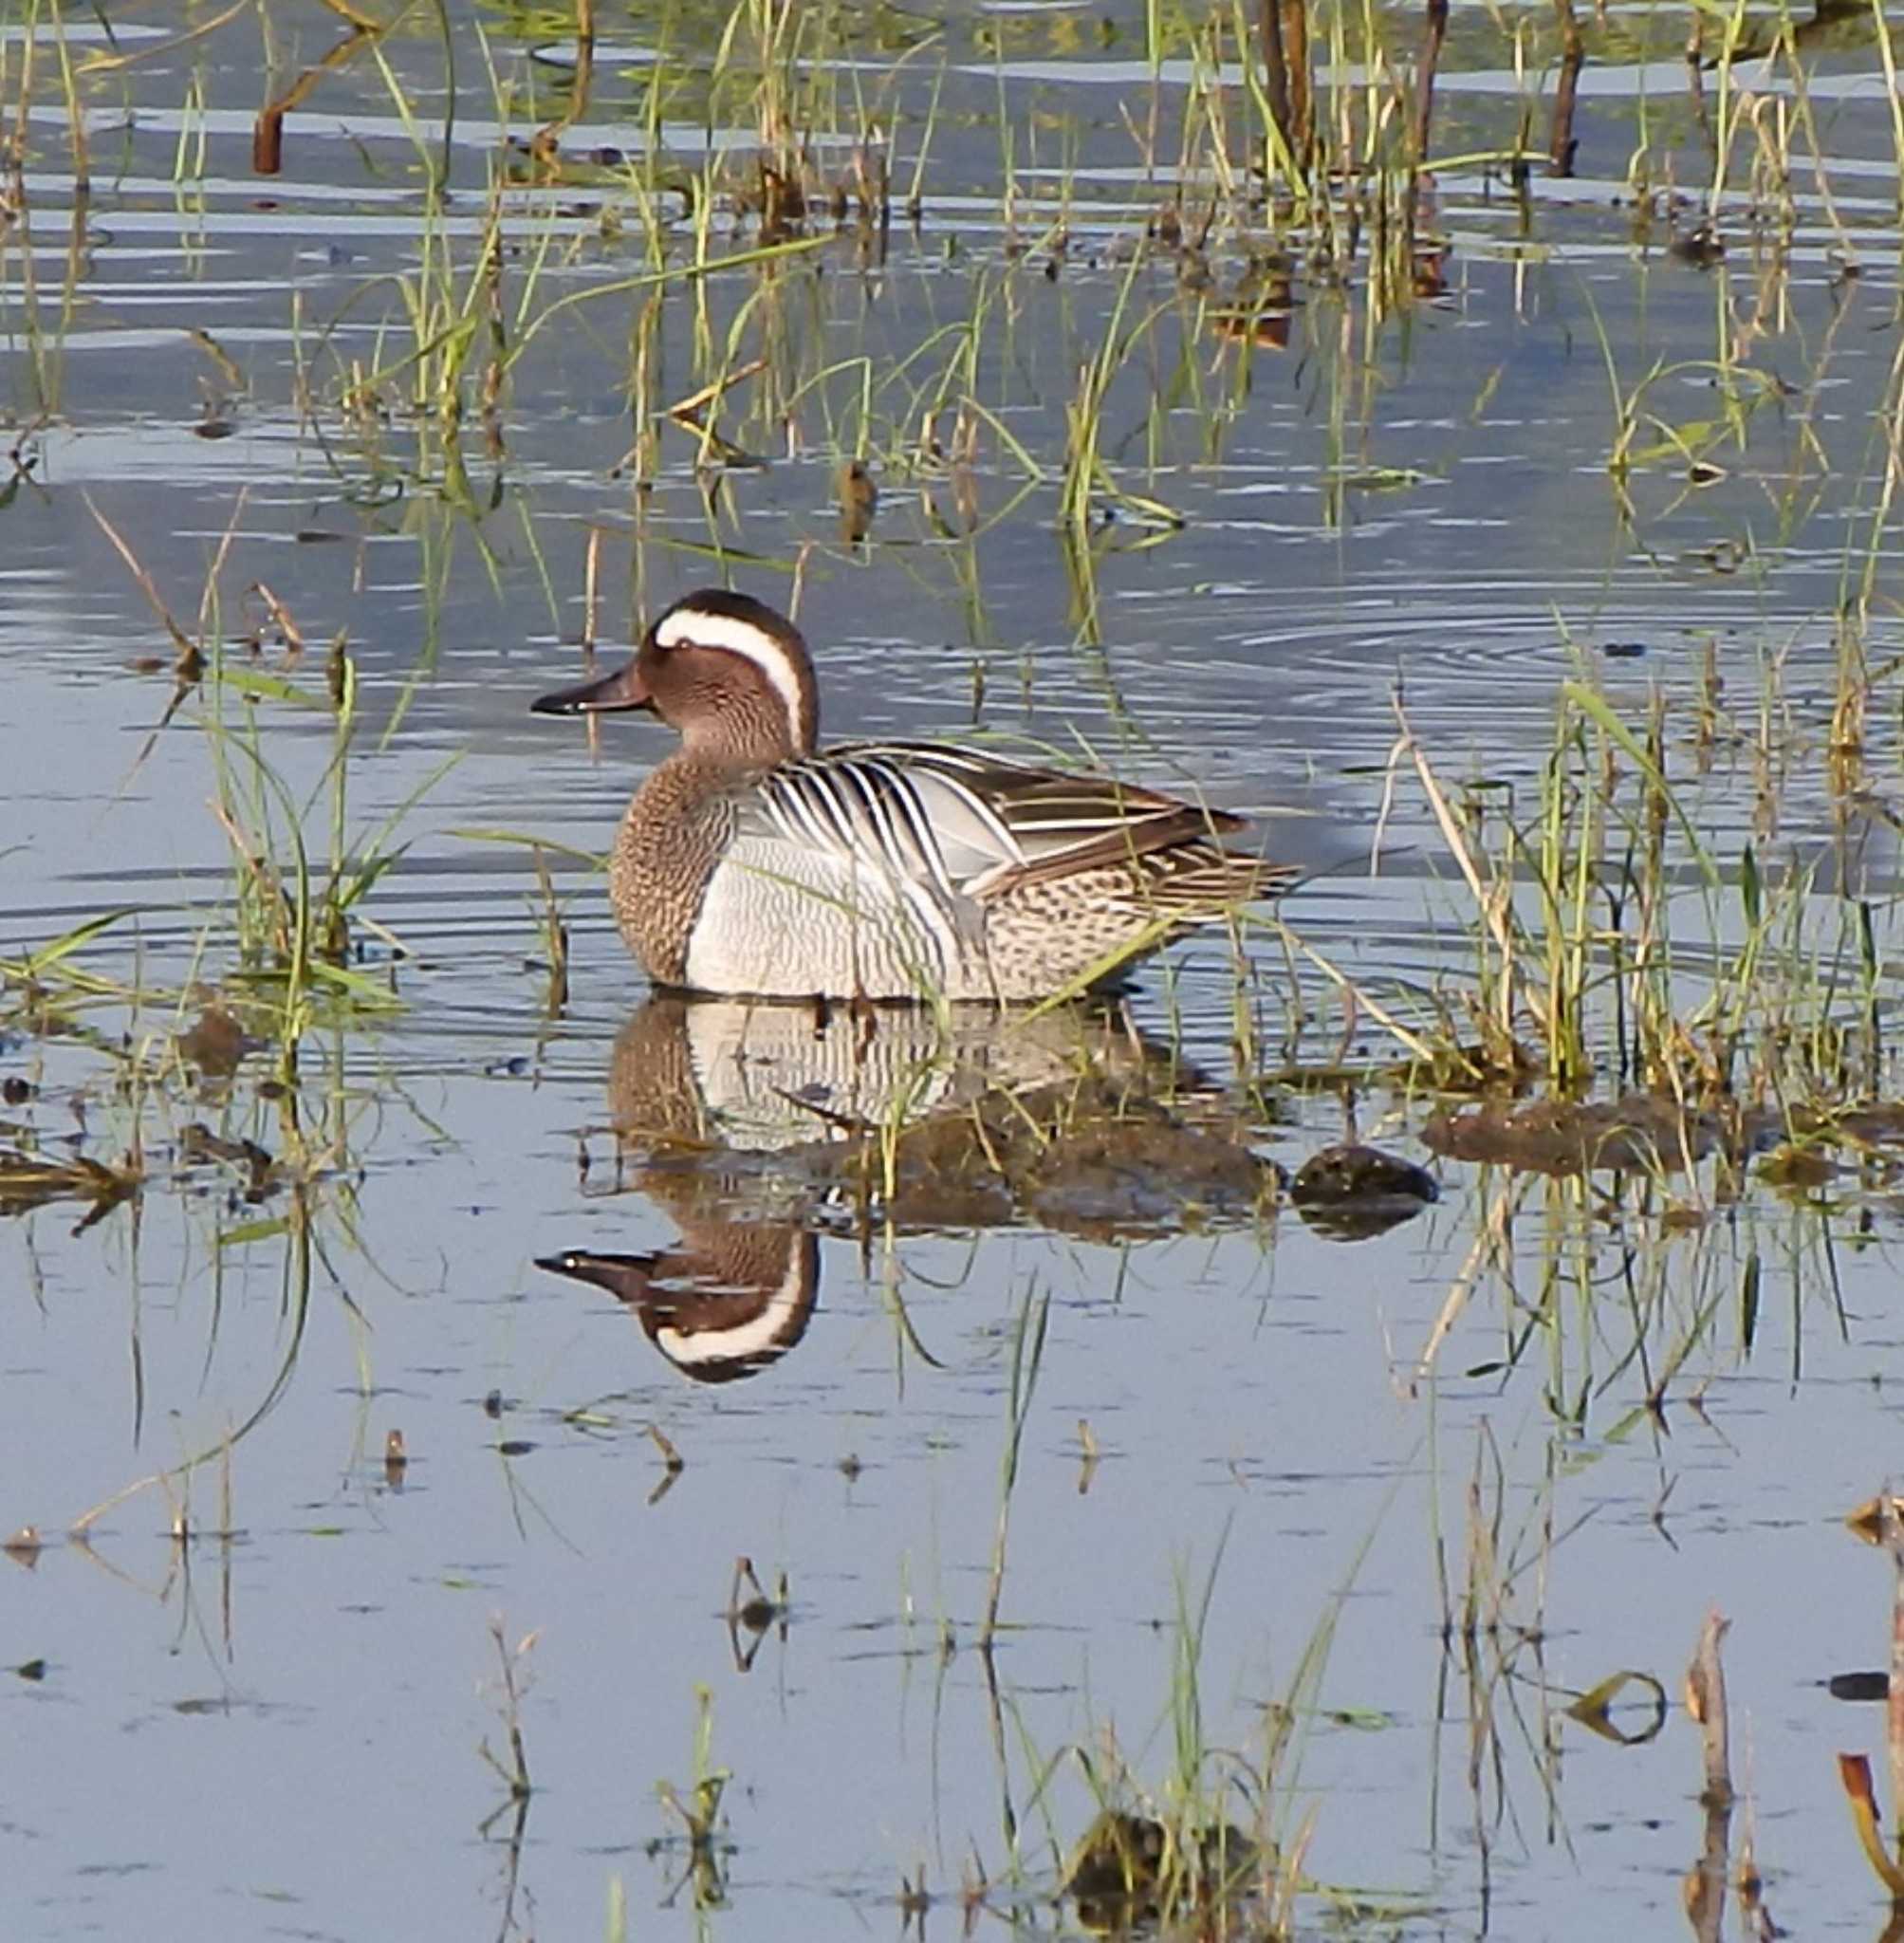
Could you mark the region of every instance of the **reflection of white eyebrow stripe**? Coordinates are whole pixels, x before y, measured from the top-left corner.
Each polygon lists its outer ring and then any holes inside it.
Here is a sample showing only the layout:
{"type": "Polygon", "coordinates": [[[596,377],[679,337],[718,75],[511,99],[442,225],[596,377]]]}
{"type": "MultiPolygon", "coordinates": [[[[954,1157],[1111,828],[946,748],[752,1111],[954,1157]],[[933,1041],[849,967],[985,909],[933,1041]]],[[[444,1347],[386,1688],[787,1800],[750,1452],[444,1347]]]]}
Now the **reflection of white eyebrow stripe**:
{"type": "Polygon", "coordinates": [[[731,653],[750,662],[763,673],[786,707],[790,732],[797,743],[803,717],[803,693],[798,672],[787,648],[753,621],[690,607],[676,608],[664,617],[656,630],[656,646],[667,649],[690,643],[731,653]]]}

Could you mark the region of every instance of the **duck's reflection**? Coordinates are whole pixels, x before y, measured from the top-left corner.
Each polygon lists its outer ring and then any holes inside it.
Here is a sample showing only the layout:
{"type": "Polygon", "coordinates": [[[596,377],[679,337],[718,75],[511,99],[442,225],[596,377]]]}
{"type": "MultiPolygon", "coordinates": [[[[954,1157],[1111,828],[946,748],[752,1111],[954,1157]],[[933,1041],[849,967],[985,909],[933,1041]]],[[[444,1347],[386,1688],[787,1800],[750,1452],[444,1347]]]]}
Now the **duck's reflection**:
{"type": "Polygon", "coordinates": [[[1015,1016],[987,1009],[852,1008],[659,997],[647,1002],[621,1029],[610,1059],[608,1095],[618,1157],[610,1191],[634,1188],[667,1210],[680,1228],[680,1242],[660,1253],[621,1254],[579,1248],[540,1259],[538,1266],[605,1290],[635,1311],[648,1338],[681,1373],[701,1382],[754,1376],[802,1340],[818,1300],[817,1228],[887,1233],[1031,1224],[1099,1241],[1253,1223],[1278,1194],[1279,1170],[1252,1151],[1244,1112],[1173,1050],[1144,1040],[1118,1009],[1103,1007],[1015,1016]]]}
{"type": "Polygon", "coordinates": [[[610,1119],[622,1141],[657,1150],[669,1143],[711,1144],[733,1155],[831,1152],[993,1100],[1069,1091],[1082,1109],[1145,1090],[1160,1098],[1209,1088],[1202,1077],[1139,1036],[1118,1009],[1098,1007],[1014,1014],[988,1007],[923,1009],[670,997],[652,998],[631,1016],[615,1042],[608,1078],[610,1119]]]}
{"type": "Polygon", "coordinates": [[[675,1249],[639,1255],[572,1250],[538,1260],[537,1267],[601,1287],[634,1311],[650,1342],[683,1374],[701,1383],[723,1382],[752,1376],[796,1345],[804,1335],[818,1297],[820,1250],[814,1234],[793,1226],[699,1223],[685,1226],[681,1241],[675,1249]]]}

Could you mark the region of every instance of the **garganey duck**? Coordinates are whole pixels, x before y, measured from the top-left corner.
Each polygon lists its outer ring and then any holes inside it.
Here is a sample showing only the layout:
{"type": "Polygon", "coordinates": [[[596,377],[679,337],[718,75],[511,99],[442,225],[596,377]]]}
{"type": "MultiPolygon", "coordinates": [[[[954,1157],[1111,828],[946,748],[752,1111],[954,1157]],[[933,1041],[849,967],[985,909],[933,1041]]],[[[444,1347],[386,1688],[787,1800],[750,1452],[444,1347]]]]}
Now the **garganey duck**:
{"type": "Polygon", "coordinates": [[[650,709],[681,735],[681,747],[652,771],[631,801],[609,860],[610,896],[623,937],[657,987],[765,997],[1023,1001],[1096,984],[1171,938],[1286,887],[1299,872],[1223,846],[1220,837],[1245,827],[1244,819],[1097,775],[1055,771],[947,743],[878,742],[818,749],[818,692],[806,644],[792,623],[753,598],[706,589],[678,600],[649,629],[633,662],[609,675],[537,698],[534,712],[564,715],[650,709]]]}

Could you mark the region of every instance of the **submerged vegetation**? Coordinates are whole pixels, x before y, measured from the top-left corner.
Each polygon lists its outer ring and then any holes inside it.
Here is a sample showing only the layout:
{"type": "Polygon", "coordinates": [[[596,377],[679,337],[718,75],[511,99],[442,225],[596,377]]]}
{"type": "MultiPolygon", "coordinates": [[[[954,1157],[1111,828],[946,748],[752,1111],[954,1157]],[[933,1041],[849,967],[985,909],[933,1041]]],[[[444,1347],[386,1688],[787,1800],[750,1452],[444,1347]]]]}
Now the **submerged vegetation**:
{"type": "MultiPolygon", "coordinates": [[[[1853,1870],[1803,1860],[1817,1813],[1898,1892],[1869,1767],[1834,1773],[1779,1712],[1820,1670],[1785,1580],[1863,1597],[1805,1545],[1876,1488],[1904,1097],[1897,1032],[1902,111],[1883,7],[1414,9],[1288,0],[926,9],[805,0],[674,7],[347,0],[95,9],[28,0],[0,22],[0,309],[9,336],[9,778],[0,797],[0,1238],[14,1249],[22,1453],[5,1555],[45,1593],[81,1558],[167,1609],[157,1655],[198,1654],[228,1714],[305,1691],[259,1635],[351,1675],[324,1703],[366,1728],[379,1773],[338,1788],[393,1827],[461,1789],[496,1871],[499,1931],[622,1929],[644,1865],[670,1920],[780,1931],[777,1884],[1050,1934],[1481,1933],[1502,1892],[1658,1917],[1630,1880],[1637,1794],[1701,1799],[1685,1914],[1716,1938],[1728,1892],[1770,1934],[1755,1842],[1837,1913],[1853,1870]],[[723,576],[801,612],[852,733],[988,736],[1245,807],[1312,879],[1107,997],[1031,1012],[696,1005],[635,993],[591,870],[639,747],[559,742],[521,719],[528,696],[622,648],[680,588],[723,576]],[[1724,1607],[1765,1755],[1731,1773],[1716,1609],[1687,1681],[1699,1755],[1664,1731],[1694,1614],[1724,1607]],[[491,1773],[408,1772],[460,1723],[491,1773]],[[435,1663],[501,1681],[457,1714],[435,1663]],[[472,1588],[534,1631],[484,1634],[472,1588]],[[1765,1823],[1735,1839],[1734,1786],[1765,1823]]],[[[339,1933],[371,1919],[291,1850],[240,1884],[224,1852],[193,1857],[204,1889],[305,1899],[339,1933]]],[[[76,1662],[98,1615],[58,1609],[76,1662]]],[[[143,1659],[124,1716],[168,1689],[143,1659]]]]}

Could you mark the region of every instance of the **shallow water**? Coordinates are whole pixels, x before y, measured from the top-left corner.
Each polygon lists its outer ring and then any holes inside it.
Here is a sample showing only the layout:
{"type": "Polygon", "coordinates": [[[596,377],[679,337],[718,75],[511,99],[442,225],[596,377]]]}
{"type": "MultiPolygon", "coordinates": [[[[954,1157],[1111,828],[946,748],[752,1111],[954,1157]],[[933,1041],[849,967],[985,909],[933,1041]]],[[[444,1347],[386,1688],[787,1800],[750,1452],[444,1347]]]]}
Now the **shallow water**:
{"type": "MultiPolygon", "coordinates": [[[[1768,1909],[1782,1925],[1880,1927],[1880,1895],[1857,1852],[1833,1754],[1881,1746],[1878,1712],[1828,1696],[1829,1675],[1883,1663],[1886,1578],[1839,1519],[1883,1483],[1895,1416],[1887,1381],[1900,1207],[1882,1170],[1732,1195],[1709,1169],[1617,1184],[1440,1158],[1422,1138],[1444,1101],[1365,1071],[1351,1084],[1278,1085],[1286,1068],[1370,1067],[1396,1047],[1254,939],[1240,990],[1229,944],[1188,944],[1146,972],[1121,1011],[1029,1032],[975,1028],[951,1069],[932,1054],[941,1113],[989,1082],[1037,1101],[1036,1161],[944,1153],[919,1177],[865,1193],[869,1153],[829,1137],[889,1113],[880,1075],[913,1070],[919,1025],[647,1008],[597,881],[555,864],[571,934],[570,1002],[551,1017],[531,853],[498,830],[598,851],[659,731],[605,725],[599,750],[526,702],[581,667],[584,557],[601,533],[601,635],[623,644],[666,599],[728,574],[784,604],[798,566],[831,734],[960,734],[977,728],[1272,817],[1280,847],[1321,871],[1284,915],[1386,1004],[1461,991],[1474,965],[1473,913],[1421,790],[1405,771],[1368,872],[1400,698],[1438,773],[1532,813],[1562,682],[1593,681],[1628,721],[1656,689],[1686,704],[1710,653],[1728,719],[1705,770],[1676,768],[1690,814],[1725,873],[1727,938],[1742,856],[1839,865],[1890,963],[1895,699],[1880,675],[1858,786],[1834,786],[1835,614],[1868,569],[1874,667],[1895,651],[1896,516],[1884,489],[1897,347],[1891,121],[1870,23],[1819,46],[1829,210],[1807,164],[1784,239],[1721,199],[1722,260],[1702,269],[1670,252],[1710,178],[1685,102],[1684,14],[1617,9],[1581,81],[1579,174],[1440,174],[1441,289],[1372,322],[1367,286],[1298,277],[1286,348],[1245,348],[1167,260],[1131,260],[1152,194],[1119,105],[1147,109],[1142,9],[841,16],[839,74],[891,83],[895,183],[907,182],[945,65],[918,223],[675,287],[642,324],[646,244],[607,164],[501,190],[502,318],[524,342],[489,446],[472,400],[457,466],[413,411],[405,287],[446,250],[457,310],[490,328],[471,278],[492,168],[528,175],[458,13],[453,119],[440,49],[428,35],[395,42],[392,70],[415,92],[414,145],[373,65],[330,74],[287,121],[282,176],[250,173],[259,23],[250,14],[184,46],[130,24],[139,64],[83,74],[90,195],[76,195],[69,118],[43,70],[26,175],[3,252],[14,435],[31,460],[2,505],[0,957],[125,909],[79,960],[157,1001],[0,1016],[0,1144],[115,1160],[139,1126],[151,1176],[83,1229],[82,1200],[0,1220],[0,1284],[10,1299],[1,1527],[39,1527],[45,1547],[0,1564],[0,1660],[21,1677],[10,1899],[20,1934],[643,1934],[903,1928],[902,1883],[924,1878],[927,1932],[962,1926],[962,1880],[986,1885],[974,1922],[1076,1927],[1052,1897],[1098,1804],[1076,1749],[1167,1800],[1187,1635],[1211,1749],[1259,1757],[1275,1702],[1302,1726],[1267,1820],[1281,1839],[1310,1823],[1298,1927],[1543,1936],[1673,1929],[1704,1840],[1698,1737],[1677,1706],[1658,1736],[1629,1749],[1562,1718],[1571,1697],[1622,1667],[1673,1694],[1706,1612],[1725,1612],[1734,1761],[1768,1909]],[[347,637],[358,721],[344,829],[409,845],[364,908],[360,971],[405,1003],[383,1013],[319,1009],[287,1095],[269,1047],[212,1074],[164,1050],[231,976],[231,854],[212,805],[256,744],[329,856],[327,644],[347,637]],[[663,426],[652,487],[620,471],[633,342],[650,330],[658,398],[706,381],[697,331],[767,370],[736,389],[719,431],[760,467],[696,479],[697,439],[663,426]],[[1266,1186],[1346,1138],[1429,1165],[1441,1187],[1411,1219],[1338,1240],[1266,1186]],[[1147,525],[1128,505],[1092,531],[1087,572],[1057,529],[1065,406],[1108,331],[1134,332],[1103,414],[1108,464],[1130,490],[1183,517],[1147,525]],[[999,1519],[1014,1342],[1046,1317],[1010,1503],[999,1633],[978,1652],[999,1519]],[[603,1289],[535,1266],[562,1254],[672,1252],[673,1305],[627,1311],[603,1289]],[[174,697],[174,645],[90,508],[115,527],[187,632],[224,638],[229,676],[174,697]],[[533,1791],[520,1819],[481,1747],[508,1761],[491,1617],[511,1645],[533,1634],[518,1720],[533,1791]],[[723,1827],[698,1874],[658,1783],[688,1795],[703,1690],[723,1827]],[[1675,446],[1634,472],[1624,511],[1607,473],[1616,388],[1644,387],[1639,448],[1684,444],[1724,466],[1709,484],[1675,446]],[[1640,221],[1628,184],[1637,101],[1689,203],[1640,221]],[[990,414],[965,474],[903,459],[969,391],[990,414]],[[836,465],[864,432],[882,490],[871,531],[849,541],[834,504],[836,465]],[[1158,1109],[1119,1116],[1114,1139],[1059,1083],[1085,1056],[1158,1109]],[[791,1598],[760,1637],[729,1618],[737,1555],[791,1598]],[[1707,442],[1721,385],[1750,405],[1743,442],[1707,442]],[[1443,1634],[1472,1567],[1488,1630],[1443,1634]],[[681,1289],[712,1285],[718,1327],[682,1328],[681,1289]],[[451,200],[433,211],[425,168],[449,152],[451,200]],[[257,1141],[281,1171],[191,1137],[257,1141]],[[1008,226],[1001,100],[1018,144],[1008,226]]],[[[604,23],[595,95],[564,140],[636,152],[646,49],[711,68],[718,25],[627,8],[604,23]]],[[[1460,9],[1436,146],[1451,156],[1513,139],[1512,67],[1482,9],[1460,9]]],[[[546,17],[480,9],[518,142],[563,110],[546,17]]],[[[316,6],[272,8],[279,85],[338,32],[316,6]]],[[[700,83],[660,119],[691,156],[700,83]]],[[[1821,896],[1814,940],[1831,951],[1842,907],[1821,896]]]]}

